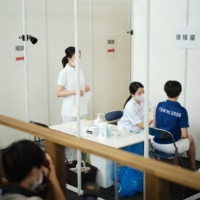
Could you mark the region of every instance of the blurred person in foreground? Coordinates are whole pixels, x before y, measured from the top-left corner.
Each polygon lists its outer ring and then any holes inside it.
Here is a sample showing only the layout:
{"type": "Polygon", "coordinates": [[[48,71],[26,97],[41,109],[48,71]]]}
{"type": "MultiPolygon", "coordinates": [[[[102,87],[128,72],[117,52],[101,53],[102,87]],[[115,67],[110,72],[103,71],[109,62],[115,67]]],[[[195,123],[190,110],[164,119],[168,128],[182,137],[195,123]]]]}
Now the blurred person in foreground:
{"type": "Polygon", "coordinates": [[[54,165],[49,155],[44,153],[36,144],[30,141],[26,140],[21,140],[12,144],[4,151],[2,159],[2,163],[4,172],[8,182],[7,184],[3,185],[2,190],[2,195],[0,198],[0,200],[39,200],[46,199],[50,190],[54,200],[65,200],[65,197],[60,187],[56,174],[54,165]],[[48,190],[42,191],[44,189],[38,190],[41,185],[47,185],[48,181],[48,190]]]}

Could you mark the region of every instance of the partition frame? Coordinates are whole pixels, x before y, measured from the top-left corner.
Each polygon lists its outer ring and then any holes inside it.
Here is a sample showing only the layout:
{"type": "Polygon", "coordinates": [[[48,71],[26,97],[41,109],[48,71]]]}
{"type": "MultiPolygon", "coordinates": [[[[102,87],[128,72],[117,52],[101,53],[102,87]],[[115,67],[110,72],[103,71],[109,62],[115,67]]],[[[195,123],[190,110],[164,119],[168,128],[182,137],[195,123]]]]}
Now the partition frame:
{"type": "MultiPolygon", "coordinates": [[[[24,43],[23,41],[24,45],[24,70],[25,86],[25,100],[26,122],[28,122],[30,121],[29,106],[29,93],[28,76],[28,64],[27,47],[27,30],[26,13],[26,0],[22,0],[22,17],[23,29],[24,43]]],[[[30,140],[30,136],[31,135],[27,134],[27,139],[30,140]]]]}

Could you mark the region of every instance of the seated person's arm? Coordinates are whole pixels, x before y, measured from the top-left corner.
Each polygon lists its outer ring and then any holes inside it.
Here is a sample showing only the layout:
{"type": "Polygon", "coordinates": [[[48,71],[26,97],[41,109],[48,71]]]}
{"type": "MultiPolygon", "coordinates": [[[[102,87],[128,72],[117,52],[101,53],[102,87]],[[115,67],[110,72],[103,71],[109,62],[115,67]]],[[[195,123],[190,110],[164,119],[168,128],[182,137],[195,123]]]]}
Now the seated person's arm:
{"type": "Polygon", "coordinates": [[[181,138],[183,139],[188,138],[188,128],[181,128],[181,138]]]}
{"type": "MultiPolygon", "coordinates": [[[[135,111],[134,109],[126,109],[126,112],[129,119],[131,123],[131,124],[135,125],[136,124],[140,129],[144,129],[144,121],[143,123],[141,119],[139,115],[138,117],[138,115],[135,111]]],[[[149,120],[149,126],[153,121],[154,120],[149,120]]]]}
{"type": "MultiPolygon", "coordinates": [[[[144,129],[144,122],[142,122],[136,125],[140,127],[138,128],[144,129]]],[[[149,124],[150,126],[153,121],[152,118],[150,121],[149,119],[149,124]]]]}
{"type": "Polygon", "coordinates": [[[44,174],[48,179],[50,183],[49,185],[50,187],[50,191],[52,191],[53,197],[54,200],[66,200],[66,199],[62,191],[57,178],[54,165],[52,161],[52,160],[48,154],[46,154],[46,157],[49,163],[49,167],[48,168],[44,166],[42,167],[42,171],[44,174]]]}

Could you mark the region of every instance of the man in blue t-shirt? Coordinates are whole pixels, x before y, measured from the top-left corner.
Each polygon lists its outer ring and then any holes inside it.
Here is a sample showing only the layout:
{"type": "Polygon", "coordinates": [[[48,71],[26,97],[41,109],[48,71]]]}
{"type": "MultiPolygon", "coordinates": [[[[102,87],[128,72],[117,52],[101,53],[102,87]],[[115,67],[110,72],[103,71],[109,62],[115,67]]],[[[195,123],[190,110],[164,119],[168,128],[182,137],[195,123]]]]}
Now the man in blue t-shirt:
{"type": "MultiPolygon", "coordinates": [[[[182,88],[181,84],[177,81],[167,81],[164,86],[164,90],[167,94],[168,100],[161,102],[157,105],[154,121],[154,127],[161,129],[163,129],[169,131],[173,136],[175,141],[178,148],[178,152],[181,153],[186,152],[190,162],[192,170],[196,171],[196,153],[194,140],[192,136],[188,134],[188,128],[189,126],[187,110],[183,107],[177,101],[179,97],[182,90],[182,88]]],[[[155,138],[152,140],[152,144],[155,149],[168,153],[174,153],[175,149],[173,143],[171,139],[164,140],[162,139],[155,138]]]]}

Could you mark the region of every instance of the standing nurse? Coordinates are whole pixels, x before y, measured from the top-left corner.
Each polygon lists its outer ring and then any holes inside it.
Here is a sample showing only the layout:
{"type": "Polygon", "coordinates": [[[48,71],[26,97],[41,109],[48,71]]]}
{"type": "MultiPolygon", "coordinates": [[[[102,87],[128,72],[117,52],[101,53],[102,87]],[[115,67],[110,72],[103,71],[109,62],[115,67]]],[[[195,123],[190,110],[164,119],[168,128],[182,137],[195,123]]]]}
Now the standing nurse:
{"type": "MultiPolygon", "coordinates": [[[[57,84],[57,89],[56,91],[57,97],[63,97],[63,100],[61,114],[63,123],[72,122],[72,121],[76,121],[76,111],[77,113],[76,104],[76,72],[75,51],[75,47],[68,47],[65,51],[66,55],[62,60],[63,68],[59,74],[57,84]]],[[[80,96],[83,96],[85,92],[86,92],[90,91],[90,87],[85,85],[84,82],[84,77],[81,67],[80,69],[80,88],[81,88],[80,92],[80,96]]],[[[81,111],[81,119],[85,118],[87,113],[87,109],[81,111]]],[[[79,55],[79,62],[80,60],[80,53],[79,55]]]]}
{"type": "MultiPolygon", "coordinates": [[[[124,106],[124,110],[122,118],[118,122],[118,126],[126,127],[127,128],[135,132],[140,131],[143,129],[144,129],[144,102],[144,86],[139,82],[132,82],[129,87],[130,95],[126,101],[124,106]]],[[[155,110],[154,106],[152,105],[151,104],[149,109],[152,113],[152,117],[155,110]]],[[[153,121],[153,119],[150,119],[149,124],[150,125],[153,121]]]]}
{"type": "MultiPolygon", "coordinates": [[[[65,51],[66,55],[62,60],[63,68],[60,72],[58,77],[56,93],[57,97],[63,97],[63,100],[61,114],[63,123],[71,122],[76,120],[77,109],[76,108],[76,62],[75,57],[76,59],[75,51],[75,47],[68,47],[65,51]]],[[[90,91],[90,87],[84,84],[84,77],[81,67],[80,70],[80,91],[77,95],[83,96],[86,92],[90,91]]],[[[72,149],[68,148],[66,154],[68,161],[75,159],[76,159],[76,151],[72,149]]],[[[87,112],[87,108],[84,108],[84,109],[80,111],[80,119],[84,119],[86,116],[87,112]]],[[[80,60],[80,54],[79,52],[79,62],[80,60]]]]}

